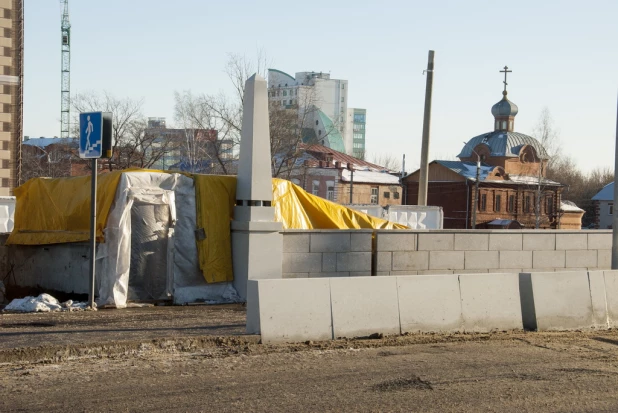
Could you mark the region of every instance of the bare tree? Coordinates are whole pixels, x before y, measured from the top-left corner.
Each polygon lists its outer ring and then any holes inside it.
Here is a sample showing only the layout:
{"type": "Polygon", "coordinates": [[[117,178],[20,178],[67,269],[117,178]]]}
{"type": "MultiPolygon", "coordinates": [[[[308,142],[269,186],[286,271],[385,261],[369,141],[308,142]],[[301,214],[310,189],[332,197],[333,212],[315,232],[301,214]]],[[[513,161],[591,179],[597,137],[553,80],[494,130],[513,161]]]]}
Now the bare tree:
{"type": "Polygon", "coordinates": [[[371,157],[372,161],[371,162],[379,166],[381,166],[390,171],[401,171],[401,160],[392,154],[384,153],[382,154],[375,154],[371,157]]]}
{"type": "MultiPolygon", "coordinates": [[[[112,158],[106,161],[109,170],[133,167],[151,167],[161,159],[168,151],[172,150],[172,143],[167,141],[165,136],[155,136],[146,132],[147,122],[142,112],[143,100],[137,100],[129,98],[118,98],[106,92],[101,94],[94,92],[84,92],[73,97],[72,102],[74,113],[99,111],[112,113],[112,158]]],[[[79,136],[79,131],[75,131],[75,136],[79,136]]],[[[78,125],[79,121],[75,121],[74,125],[78,125]]]]}
{"type": "MultiPolygon", "coordinates": [[[[535,213],[535,228],[540,229],[542,218],[541,208],[542,208],[541,200],[545,193],[547,169],[551,169],[554,164],[560,160],[561,154],[561,143],[559,139],[559,131],[554,127],[554,122],[549,109],[545,106],[542,110],[536,125],[533,130],[533,135],[540,143],[546,154],[537,153],[537,159],[534,161],[538,162],[535,203],[534,211],[535,213]]],[[[558,210],[561,205],[557,205],[558,210]]]]}
{"type": "Polygon", "coordinates": [[[71,176],[74,154],[77,150],[77,144],[74,140],[62,139],[57,139],[57,141],[44,147],[33,145],[23,145],[22,154],[22,173],[24,181],[37,177],[47,177],[54,178],[71,176]]]}

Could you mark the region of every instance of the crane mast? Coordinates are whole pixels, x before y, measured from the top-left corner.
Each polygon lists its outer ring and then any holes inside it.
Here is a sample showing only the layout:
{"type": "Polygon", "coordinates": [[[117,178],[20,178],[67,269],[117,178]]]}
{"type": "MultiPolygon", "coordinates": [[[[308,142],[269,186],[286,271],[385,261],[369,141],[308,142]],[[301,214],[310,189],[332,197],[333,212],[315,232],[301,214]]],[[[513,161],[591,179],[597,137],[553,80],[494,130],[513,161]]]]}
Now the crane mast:
{"type": "Polygon", "coordinates": [[[62,35],[61,42],[62,47],[61,52],[61,134],[61,138],[69,138],[70,106],[70,31],[71,27],[69,17],[68,0],[60,0],[62,9],[61,31],[62,35]]]}

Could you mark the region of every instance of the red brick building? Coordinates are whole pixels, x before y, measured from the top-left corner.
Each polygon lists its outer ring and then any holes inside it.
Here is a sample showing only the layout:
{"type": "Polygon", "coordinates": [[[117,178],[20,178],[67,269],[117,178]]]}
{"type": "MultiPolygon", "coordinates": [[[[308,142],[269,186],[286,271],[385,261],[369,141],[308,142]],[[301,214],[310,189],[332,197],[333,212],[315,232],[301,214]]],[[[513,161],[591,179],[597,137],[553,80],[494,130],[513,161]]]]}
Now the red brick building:
{"type": "MultiPolygon", "coordinates": [[[[538,220],[539,228],[572,228],[581,227],[581,213],[562,207],[561,194],[565,186],[545,177],[548,155],[539,141],[525,134],[514,132],[514,119],[518,112],[518,107],[507,99],[507,92],[505,88],[502,100],[493,106],[494,130],[474,137],[465,144],[458,156],[459,161],[435,160],[429,164],[428,179],[428,205],[442,206],[444,214],[444,228],[472,228],[476,223],[476,228],[492,228],[494,220],[515,221],[525,228],[535,228],[538,220]],[[477,161],[479,180],[478,198],[476,192],[477,161]],[[473,213],[476,208],[476,219],[473,213]]],[[[420,169],[404,177],[403,181],[407,190],[406,205],[417,205],[420,169]]]]}

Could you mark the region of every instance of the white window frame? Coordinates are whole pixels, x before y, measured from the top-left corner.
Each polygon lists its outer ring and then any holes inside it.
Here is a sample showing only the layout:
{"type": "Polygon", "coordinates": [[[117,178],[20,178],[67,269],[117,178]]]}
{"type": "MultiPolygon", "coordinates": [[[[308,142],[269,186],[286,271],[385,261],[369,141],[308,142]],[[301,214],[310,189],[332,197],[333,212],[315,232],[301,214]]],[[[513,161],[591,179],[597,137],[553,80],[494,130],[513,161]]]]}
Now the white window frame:
{"type": "Polygon", "coordinates": [[[371,187],[371,192],[370,203],[373,204],[378,204],[379,196],[379,187],[371,187]]]}
{"type": "Polygon", "coordinates": [[[608,215],[613,215],[614,203],[608,203],[608,215]]]}
{"type": "Polygon", "coordinates": [[[327,194],[326,199],[334,202],[334,199],[335,185],[334,181],[327,181],[326,186],[327,184],[327,194]]]}
{"type": "Polygon", "coordinates": [[[318,196],[319,196],[320,181],[318,180],[314,180],[312,183],[312,194],[318,196]]]}

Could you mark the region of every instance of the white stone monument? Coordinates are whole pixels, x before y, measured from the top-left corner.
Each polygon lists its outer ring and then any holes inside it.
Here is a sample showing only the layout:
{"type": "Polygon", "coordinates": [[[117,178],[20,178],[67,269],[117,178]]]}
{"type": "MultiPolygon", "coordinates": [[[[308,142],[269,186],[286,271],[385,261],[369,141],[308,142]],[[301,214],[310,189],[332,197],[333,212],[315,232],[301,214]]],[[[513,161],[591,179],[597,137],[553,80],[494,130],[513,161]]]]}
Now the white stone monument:
{"type": "Polygon", "coordinates": [[[252,279],[282,279],[282,224],[274,221],[274,209],[272,205],[272,180],[267,87],[266,81],[259,74],[255,74],[245,82],[242,131],[241,136],[239,165],[237,178],[236,203],[232,225],[232,242],[234,285],[240,297],[246,300],[247,294],[247,280],[252,279]]]}

